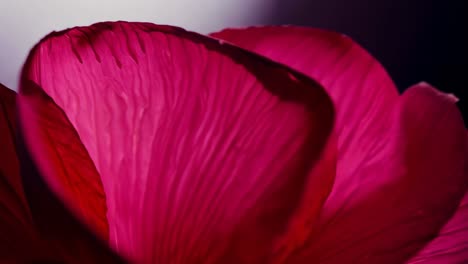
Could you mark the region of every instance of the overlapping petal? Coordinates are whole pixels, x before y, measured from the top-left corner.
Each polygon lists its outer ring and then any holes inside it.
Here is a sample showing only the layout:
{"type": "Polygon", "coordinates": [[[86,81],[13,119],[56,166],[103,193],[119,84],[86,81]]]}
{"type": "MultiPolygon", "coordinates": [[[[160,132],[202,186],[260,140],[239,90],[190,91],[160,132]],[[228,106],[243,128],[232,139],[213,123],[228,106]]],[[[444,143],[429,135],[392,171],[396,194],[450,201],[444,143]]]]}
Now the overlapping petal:
{"type": "Polygon", "coordinates": [[[15,92],[0,84],[0,191],[0,263],[20,263],[41,260],[50,260],[55,259],[53,255],[48,254],[46,247],[42,242],[35,229],[31,216],[28,204],[25,197],[21,180],[19,165],[15,144],[16,126],[15,117],[16,119],[16,96],[15,92]]]}
{"type": "MultiPolygon", "coordinates": [[[[20,111],[23,139],[42,178],[76,215],[127,258],[145,263],[258,263],[268,259],[275,242],[284,232],[292,214],[305,196],[304,184],[316,189],[323,201],[330,190],[334,175],[317,173],[315,165],[329,136],[333,121],[332,103],[319,85],[299,73],[233,46],[177,28],[150,24],[117,22],[72,29],[49,35],[33,49],[23,70],[20,103],[20,111]]],[[[46,221],[48,216],[38,216],[46,221]]]]}
{"type": "MultiPolygon", "coordinates": [[[[400,263],[406,261],[436,263],[465,260],[466,200],[468,169],[468,144],[463,121],[452,97],[441,93],[426,84],[416,85],[400,96],[383,68],[364,50],[345,36],[319,30],[291,27],[274,27],[227,30],[213,35],[303,72],[325,86],[337,109],[335,129],[329,136],[333,115],[328,97],[317,84],[297,72],[227,44],[176,28],[139,23],[118,22],[98,24],[51,34],[39,43],[31,53],[23,71],[20,103],[22,136],[19,141],[28,197],[32,205],[32,214],[43,234],[60,244],[65,256],[76,261],[121,261],[88,233],[47,190],[51,190],[64,201],[66,206],[100,237],[130,260],[143,262],[208,263],[284,263],[400,263]]],[[[14,171],[17,165],[4,162],[2,169],[14,171]]]]}
{"type": "Polygon", "coordinates": [[[24,125],[20,126],[17,146],[24,188],[34,223],[34,228],[43,243],[48,246],[47,253],[55,257],[58,263],[123,263],[122,259],[112,252],[103,240],[105,233],[98,229],[95,220],[99,220],[91,209],[99,208],[100,197],[94,200],[96,193],[89,191],[97,189],[89,179],[97,174],[90,173],[90,163],[82,159],[84,149],[78,138],[72,132],[68,121],[63,118],[62,113],[50,99],[35,86],[31,84],[18,98],[24,97],[18,100],[20,106],[18,116],[23,116],[24,125]],[[55,169],[61,173],[60,192],[53,193],[47,184],[34,159],[33,154],[36,154],[39,160],[56,165],[55,169]],[[72,191],[79,195],[76,202],[80,207],[66,208],[58,198],[63,198],[67,191],[72,191]],[[77,210],[89,221],[85,227],[68,209],[77,210]],[[37,144],[43,147],[42,152],[25,144],[27,135],[33,144],[37,144]],[[38,130],[34,118],[43,121],[45,129],[38,130]],[[99,238],[92,234],[87,227],[95,230],[99,238]],[[75,178],[66,178],[65,175],[83,176],[75,178]],[[78,174],[78,170],[82,170],[82,174],[78,174]],[[89,205],[82,201],[89,201],[89,205]],[[61,162],[67,160],[67,164],[61,162]]]}
{"type": "MultiPolygon", "coordinates": [[[[243,29],[227,29],[211,35],[224,40],[284,64],[309,76],[318,81],[326,90],[333,100],[336,111],[336,119],[335,130],[337,134],[339,153],[338,174],[351,174],[360,169],[361,164],[371,160],[376,152],[380,149],[385,142],[380,140],[380,136],[391,126],[388,120],[394,106],[398,99],[398,92],[392,81],[384,69],[371,55],[345,35],[318,29],[289,26],[281,26],[277,27],[254,27],[243,29]]],[[[342,179],[337,179],[339,187],[349,185],[342,179]]]]}
{"type": "MultiPolygon", "coordinates": [[[[337,110],[337,120],[334,133],[338,140],[337,149],[337,168],[335,185],[321,212],[320,219],[309,226],[308,239],[283,255],[283,259],[296,263],[315,261],[319,263],[400,263],[408,259],[435,237],[447,221],[451,218],[467,188],[468,180],[467,162],[468,150],[466,133],[461,116],[451,96],[444,95],[424,83],[411,88],[399,98],[390,78],[381,66],[359,46],[343,35],[325,31],[293,27],[265,27],[223,31],[212,35],[287,65],[314,78],[323,85],[332,98],[337,110]]],[[[455,237],[461,234],[451,234],[457,243],[464,243],[455,237]]],[[[460,213],[456,218],[463,218],[464,213],[460,213]]]]}
{"type": "Polygon", "coordinates": [[[449,220],[437,234],[435,238],[430,242],[412,258],[408,263],[414,264],[418,263],[433,264],[458,263],[463,263],[467,261],[468,257],[468,191],[464,197],[452,218],[449,220]]]}
{"type": "Polygon", "coordinates": [[[34,178],[34,173],[26,162],[25,150],[21,145],[21,141],[16,140],[17,129],[16,124],[16,93],[0,84],[0,202],[0,263],[60,263],[64,261],[68,263],[119,263],[119,259],[102,244],[98,243],[79,223],[72,219],[70,214],[66,211],[62,211],[58,217],[54,212],[60,205],[46,188],[42,186],[40,180],[34,178]],[[44,215],[50,221],[46,224],[62,232],[63,239],[57,241],[49,232],[46,227],[45,232],[41,232],[41,226],[37,221],[44,215]],[[36,207],[41,201],[48,201],[48,207],[36,207]],[[71,228],[62,229],[70,222],[76,224],[71,228]],[[17,157],[22,157],[21,163],[17,157]],[[25,189],[28,191],[25,196],[25,189]]]}

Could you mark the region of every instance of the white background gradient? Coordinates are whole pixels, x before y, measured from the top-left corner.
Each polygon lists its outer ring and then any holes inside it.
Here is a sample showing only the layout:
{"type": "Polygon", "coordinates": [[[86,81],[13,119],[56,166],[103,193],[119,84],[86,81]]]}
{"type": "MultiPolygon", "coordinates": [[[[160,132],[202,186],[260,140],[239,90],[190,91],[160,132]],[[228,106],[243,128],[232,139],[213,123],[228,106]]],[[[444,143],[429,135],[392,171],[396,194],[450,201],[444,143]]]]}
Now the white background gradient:
{"type": "Polygon", "coordinates": [[[60,30],[75,26],[85,26],[96,22],[121,20],[134,21],[142,21],[180,26],[187,29],[203,33],[207,33],[227,27],[237,27],[263,23],[268,15],[269,0],[135,0],[131,1],[127,0],[0,0],[0,82],[12,89],[17,90],[17,79],[23,63],[31,47],[52,30],[60,30]]]}

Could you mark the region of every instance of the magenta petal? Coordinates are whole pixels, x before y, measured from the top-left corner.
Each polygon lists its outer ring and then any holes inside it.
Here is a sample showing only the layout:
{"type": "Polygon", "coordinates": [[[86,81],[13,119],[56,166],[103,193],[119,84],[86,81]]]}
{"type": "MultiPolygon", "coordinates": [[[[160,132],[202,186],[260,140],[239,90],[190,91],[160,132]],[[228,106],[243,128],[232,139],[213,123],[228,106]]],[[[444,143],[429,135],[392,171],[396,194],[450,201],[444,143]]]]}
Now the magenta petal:
{"type": "MultiPolygon", "coordinates": [[[[371,139],[387,130],[389,125],[386,120],[398,98],[397,90],[389,76],[380,64],[360,46],[344,35],[319,29],[295,27],[291,26],[281,26],[279,27],[255,27],[243,29],[228,29],[212,34],[212,36],[225,40],[284,64],[305,74],[318,81],[326,90],[333,100],[336,111],[336,119],[335,130],[338,134],[338,144],[340,159],[337,170],[339,174],[349,174],[359,169],[360,163],[372,158],[383,142],[371,139]]],[[[338,184],[347,185],[338,178],[338,184]]]]}
{"type": "Polygon", "coordinates": [[[468,192],[467,192],[454,215],[437,234],[437,236],[412,258],[408,263],[442,264],[451,263],[466,263],[468,260],[468,192]]]}
{"type": "Polygon", "coordinates": [[[359,263],[401,263],[407,260],[435,237],[454,212],[462,196],[467,189],[467,170],[468,144],[460,113],[449,97],[429,87],[416,86],[409,89],[401,98],[393,116],[389,121],[393,126],[383,139],[386,143],[380,154],[368,162],[358,173],[369,180],[363,182],[349,178],[351,194],[346,196],[346,189],[333,189],[335,199],[326,202],[320,219],[315,227],[317,231],[310,238],[291,258],[293,263],[312,259],[325,263],[345,263],[349,261],[359,263]]]}
{"type": "Polygon", "coordinates": [[[290,27],[266,27],[223,31],[212,35],[287,65],[318,80],[330,94],[336,106],[337,123],[334,132],[338,139],[338,159],[335,185],[323,208],[319,219],[305,242],[298,245],[286,256],[291,263],[305,263],[313,261],[323,263],[400,263],[407,260],[433,238],[454,212],[467,187],[468,179],[467,164],[468,150],[466,133],[460,113],[450,98],[423,84],[412,88],[399,98],[392,82],[382,67],[366,52],[348,38],[339,34],[313,29],[290,27]]]}
{"type": "Polygon", "coordinates": [[[386,141],[385,146],[373,160],[369,160],[358,173],[369,180],[362,182],[349,180],[354,184],[351,195],[341,202],[337,199],[327,201],[322,217],[317,227],[318,231],[308,245],[308,249],[303,256],[307,258],[318,259],[325,263],[342,263],[350,260],[360,263],[400,263],[406,260],[437,235],[438,231],[450,218],[467,188],[468,178],[468,144],[465,130],[461,116],[451,97],[445,95],[426,85],[418,85],[407,90],[401,97],[389,122],[393,126],[382,139],[386,141]],[[333,210],[338,207],[338,211],[333,210]]]}
{"type": "Polygon", "coordinates": [[[39,43],[29,56],[29,63],[25,66],[21,91],[21,118],[27,145],[45,180],[70,208],[77,208],[77,193],[63,194],[62,186],[67,178],[71,186],[85,173],[76,165],[74,175],[59,172],[74,165],[63,161],[60,168],[50,157],[59,148],[62,157],[73,154],[79,147],[68,148],[62,138],[69,138],[74,145],[78,136],[87,152],[78,157],[92,160],[101,179],[106,201],[110,244],[129,259],[146,263],[259,263],[268,258],[274,242],[284,231],[303,194],[304,184],[314,182],[309,177],[322,177],[313,168],[329,135],[333,121],[332,105],[326,93],[313,81],[284,67],[227,44],[173,27],[139,23],[116,22],[99,24],[52,34],[39,43]],[[43,137],[38,141],[35,137],[49,133],[50,138],[43,137]],[[41,101],[41,93],[51,98],[41,101]],[[42,111],[48,115],[37,116],[42,111]],[[36,88],[40,93],[31,93],[36,88]]]}

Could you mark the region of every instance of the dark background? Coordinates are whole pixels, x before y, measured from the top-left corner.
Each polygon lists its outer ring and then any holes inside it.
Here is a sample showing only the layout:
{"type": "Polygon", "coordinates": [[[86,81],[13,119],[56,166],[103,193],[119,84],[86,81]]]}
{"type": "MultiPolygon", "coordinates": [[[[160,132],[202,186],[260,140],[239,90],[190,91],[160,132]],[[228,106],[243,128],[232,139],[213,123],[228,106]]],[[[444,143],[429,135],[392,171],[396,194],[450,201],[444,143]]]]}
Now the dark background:
{"type": "Polygon", "coordinates": [[[316,1],[311,0],[276,0],[270,20],[271,24],[294,24],[331,29],[348,35],[358,42],[380,61],[388,71],[401,91],[412,85],[421,81],[425,81],[446,92],[454,93],[460,100],[458,104],[464,116],[465,124],[468,124],[467,106],[468,74],[468,44],[467,40],[468,28],[468,0],[449,0],[445,1],[425,0],[355,0],[351,1],[341,0],[316,1]]]}

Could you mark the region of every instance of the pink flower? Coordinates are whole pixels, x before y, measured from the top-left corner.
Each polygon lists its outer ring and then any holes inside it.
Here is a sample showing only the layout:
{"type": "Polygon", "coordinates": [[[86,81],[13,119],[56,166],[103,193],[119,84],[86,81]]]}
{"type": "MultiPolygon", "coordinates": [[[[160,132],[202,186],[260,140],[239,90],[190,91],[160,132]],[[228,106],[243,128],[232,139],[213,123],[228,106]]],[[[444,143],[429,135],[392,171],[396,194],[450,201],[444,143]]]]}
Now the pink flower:
{"type": "Polygon", "coordinates": [[[72,263],[111,263],[126,260],[138,263],[460,263],[468,260],[468,140],[463,121],[452,96],[444,94],[423,83],[416,85],[400,96],[384,70],[369,54],[345,36],[320,30],[294,27],[268,27],[226,30],[207,37],[178,28],[141,23],[114,22],[71,29],[46,36],[31,52],[23,69],[18,100],[19,131],[14,128],[13,94],[3,89],[0,95],[6,111],[0,118],[2,150],[0,191],[1,219],[0,231],[8,238],[1,241],[0,258],[11,261],[60,260],[72,263]],[[19,133],[18,141],[13,140],[13,133],[19,133]],[[19,166],[15,150],[19,152],[19,166]]]}

